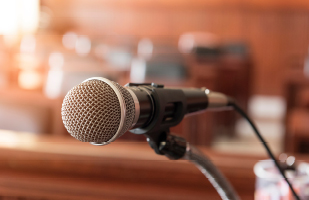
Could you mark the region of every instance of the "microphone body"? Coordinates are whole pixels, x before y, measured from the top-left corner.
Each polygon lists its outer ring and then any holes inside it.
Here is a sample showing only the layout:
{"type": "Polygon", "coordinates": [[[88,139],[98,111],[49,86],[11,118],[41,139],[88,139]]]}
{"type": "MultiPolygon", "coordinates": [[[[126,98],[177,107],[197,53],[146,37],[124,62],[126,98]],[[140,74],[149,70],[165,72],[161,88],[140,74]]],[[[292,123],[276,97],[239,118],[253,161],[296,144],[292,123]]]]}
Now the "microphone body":
{"type": "Polygon", "coordinates": [[[62,110],[62,118],[65,126],[70,134],[74,137],[79,140],[96,144],[107,144],[113,141],[129,130],[136,134],[145,134],[148,136],[155,132],[166,131],[171,127],[177,125],[183,119],[184,115],[213,108],[225,108],[229,106],[229,98],[221,93],[212,92],[205,88],[166,88],[162,85],[154,84],[139,84],[129,83],[124,87],[114,82],[104,78],[96,77],[87,80],[70,90],[63,101],[62,110]]]}
{"type": "Polygon", "coordinates": [[[164,119],[168,119],[172,117],[175,113],[176,108],[179,102],[185,101],[187,105],[185,114],[191,113],[202,110],[206,109],[208,104],[208,98],[204,91],[200,89],[179,89],[159,88],[148,85],[138,84],[140,85],[134,84],[133,87],[131,83],[125,88],[131,93],[133,98],[137,103],[136,109],[138,109],[137,113],[139,113],[138,120],[137,118],[136,124],[133,125],[133,128],[144,127],[148,125],[151,121],[155,113],[155,109],[156,107],[155,103],[156,99],[154,99],[155,92],[160,92],[164,91],[166,93],[172,93],[176,91],[183,92],[183,96],[178,100],[174,100],[169,102],[165,105],[164,114],[164,119]]]}
{"type": "Polygon", "coordinates": [[[158,91],[159,90],[163,90],[170,95],[175,91],[179,91],[183,93],[184,96],[179,98],[178,100],[169,102],[165,105],[164,116],[165,119],[171,118],[175,114],[175,110],[179,102],[182,102],[183,97],[186,104],[186,109],[185,114],[188,114],[206,110],[207,109],[215,109],[226,108],[229,102],[229,98],[225,95],[221,93],[213,92],[205,88],[165,88],[161,85],[157,86],[157,84],[142,84],[130,83],[126,85],[126,89],[129,90],[133,97],[137,103],[136,109],[140,109],[138,110],[139,116],[136,122],[133,126],[133,128],[145,127],[150,122],[153,117],[155,109],[155,103],[152,95],[154,88],[158,91]]]}

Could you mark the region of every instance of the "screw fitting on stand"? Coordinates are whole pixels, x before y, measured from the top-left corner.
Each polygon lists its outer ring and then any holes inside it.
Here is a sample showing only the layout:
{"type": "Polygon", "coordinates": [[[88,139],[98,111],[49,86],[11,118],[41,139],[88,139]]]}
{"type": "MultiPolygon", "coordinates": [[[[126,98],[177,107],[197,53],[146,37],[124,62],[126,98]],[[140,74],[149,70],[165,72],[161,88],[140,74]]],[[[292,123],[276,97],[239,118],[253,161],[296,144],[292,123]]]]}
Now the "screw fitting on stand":
{"type": "Polygon", "coordinates": [[[166,139],[166,140],[160,142],[159,150],[166,156],[170,159],[175,160],[182,158],[185,155],[187,147],[187,143],[185,139],[184,138],[172,135],[168,135],[166,139]]]}

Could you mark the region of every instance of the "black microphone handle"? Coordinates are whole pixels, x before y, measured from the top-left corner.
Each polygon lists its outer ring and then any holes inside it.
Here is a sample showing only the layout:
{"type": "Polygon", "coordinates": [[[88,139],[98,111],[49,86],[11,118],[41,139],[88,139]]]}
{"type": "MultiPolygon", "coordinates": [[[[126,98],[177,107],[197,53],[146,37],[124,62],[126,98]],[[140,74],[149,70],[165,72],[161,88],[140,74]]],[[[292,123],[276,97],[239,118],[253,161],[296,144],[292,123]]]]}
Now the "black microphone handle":
{"type": "Polygon", "coordinates": [[[204,110],[208,107],[208,97],[205,92],[205,89],[195,88],[184,88],[186,89],[181,89],[184,93],[186,98],[187,104],[187,114],[199,111],[204,110]]]}
{"type": "MultiPolygon", "coordinates": [[[[180,102],[185,100],[186,104],[186,110],[185,114],[187,114],[205,110],[209,108],[225,107],[228,103],[227,97],[221,93],[211,92],[207,89],[203,88],[154,88],[161,90],[178,91],[182,91],[183,95],[182,95],[184,99],[178,101],[180,102]]],[[[133,128],[146,127],[152,120],[155,114],[155,110],[156,110],[155,106],[157,102],[153,102],[155,101],[153,97],[153,91],[154,87],[150,85],[142,85],[138,86],[127,86],[126,88],[133,92],[136,97],[138,101],[139,116],[137,121],[133,128]]],[[[164,114],[164,119],[171,118],[175,115],[176,107],[178,102],[174,101],[167,104],[165,104],[164,114]]]]}

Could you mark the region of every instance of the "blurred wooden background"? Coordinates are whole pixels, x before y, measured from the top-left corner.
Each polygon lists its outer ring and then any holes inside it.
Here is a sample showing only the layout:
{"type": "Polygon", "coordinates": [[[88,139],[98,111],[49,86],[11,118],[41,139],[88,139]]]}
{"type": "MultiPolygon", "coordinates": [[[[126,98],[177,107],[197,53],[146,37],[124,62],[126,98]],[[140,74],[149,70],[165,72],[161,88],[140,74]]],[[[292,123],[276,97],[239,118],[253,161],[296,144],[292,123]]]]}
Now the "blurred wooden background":
{"type": "MultiPolygon", "coordinates": [[[[103,45],[126,49],[121,52],[137,58],[138,41],[147,38],[153,42],[155,55],[163,58],[182,56],[186,67],[186,77],[175,82],[159,78],[152,80],[168,85],[199,87],[203,86],[234,96],[240,103],[242,107],[247,108],[249,99],[254,95],[279,96],[286,101],[286,116],[283,116],[285,129],[285,151],[308,153],[309,135],[309,87],[308,76],[304,71],[304,64],[309,54],[309,1],[303,0],[290,1],[242,0],[212,0],[208,1],[198,0],[189,1],[181,0],[129,0],[40,0],[39,7],[44,12],[41,16],[42,24],[32,36],[36,43],[35,52],[22,52],[22,46],[25,35],[19,35],[15,44],[6,44],[6,35],[0,35],[0,129],[9,129],[37,133],[29,136],[25,133],[4,135],[0,140],[0,175],[0,199],[124,199],[187,199],[191,197],[195,199],[214,199],[219,198],[209,183],[193,166],[185,162],[173,162],[160,158],[143,142],[135,143],[131,141],[145,141],[144,137],[126,133],[122,138],[132,142],[117,143],[113,146],[99,149],[64,136],[69,136],[62,123],[60,111],[65,89],[76,80],[69,77],[104,76],[123,84],[130,82],[130,66],[123,68],[115,68],[103,58],[96,55],[96,47],[103,45]],[[204,32],[211,33],[218,37],[221,45],[238,44],[245,49],[244,54],[216,59],[207,59],[196,56],[178,52],[179,37],[186,32],[204,32]],[[53,67],[51,63],[54,59],[62,65],[66,83],[60,87],[61,91],[58,96],[48,96],[45,92],[48,75],[53,67]],[[63,44],[63,35],[71,31],[80,36],[84,36],[91,42],[92,48],[88,55],[80,55],[75,51],[66,49],[63,44]],[[20,75],[25,68],[30,68],[40,74],[42,81],[36,89],[23,88],[19,82],[20,75]],[[6,140],[19,138],[27,140],[16,144],[6,140]],[[8,79],[5,85],[3,76],[8,79]],[[32,64],[36,64],[37,68],[33,69],[32,64]]],[[[223,113],[206,113],[186,117],[181,124],[171,130],[186,138],[190,143],[204,146],[203,149],[230,180],[243,199],[253,199],[255,179],[253,168],[254,164],[267,157],[261,156],[217,153],[206,147],[212,144],[214,134],[230,132],[233,137],[237,115],[228,111],[223,113]]],[[[307,162],[308,157],[303,155],[298,157],[307,162]]],[[[51,81],[51,86],[56,88],[56,82],[51,81]]]]}
{"type": "Polygon", "coordinates": [[[237,0],[227,2],[223,1],[142,1],[135,0],[131,1],[104,1],[94,0],[86,1],[82,0],[72,1],[51,1],[45,0],[41,3],[48,5],[54,11],[53,29],[62,33],[69,28],[73,28],[97,37],[119,37],[123,36],[136,38],[145,37],[176,45],[181,34],[190,31],[201,31],[214,33],[225,41],[243,41],[247,42],[254,60],[254,65],[252,81],[253,85],[252,94],[284,95],[284,73],[287,68],[303,67],[304,59],[308,53],[309,35],[309,3],[305,1],[252,1],[248,2],[237,0]]]}
{"type": "MultiPolygon", "coordinates": [[[[162,156],[156,155],[147,143],[132,143],[116,142],[110,145],[102,147],[80,142],[72,138],[66,138],[53,136],[24,134],[13,132],[7,133],[0,131],[1,135],[11,136],[13,138],[20,135],[19,139],[0,144],[0,155],[2,161],[0,165],[0,199],[11,200],[19,199],[34,200],[42,199],[51,200],[78,199],[105,200],[136,199],[141,200],[160,199],[164,200],[181,199],[189,199],[196,200],[205,199],[220,200],[219,196],[211,184],[195,166],[187,161],[172,161],[162,156]]],[[[243,200],[253,199],[254,193],[254,182],[255,178],[252,168],[257,161],[266,157],[231,154],[227,155],[214,152],[207,148],[201,148],[225,175],[243,200]]]]}
{"type": "MultiPolygon", "coordinates": [[[[219,39],[221,44],[237,43],[244,44],[249,54],[245,59],[232,63],[229,59],[217,61],[201,61],[190,58],[185,59],[188,75],[187,79],[177,82],[177,86],[206,87],[226,93],[238,99],[242,107],[246,108],[249,98],[253,95],[277,95],[287,99],[291,96],[291,90],[289,86],[292,74],[297,74],[293,80],[299,78],[306,79],[303,72],[304,62],[308,54],[309,34],[309,4],[305,1],[252,1],[248,2],[235,0],[227,2],[221,1],[140,1],[136,0],[128,1],[70,0],[62,1],[42,0],[39,7],[48,14],[49,18],[47,25],[40,27],[34,35],[37,42],[36,53],[32,56],[40,60],[40,67],[39,72],[43,74],[42,78],[45,82],[49,68],[49,56],[56,52],[64,55],[67,77],[82,73],[99,76],[103,75],[120,83],[124,84],[130,81],[130,68],[122,69],[111,68],[107,62],[96,58],[94,50],[88,56],[81,56],[64,48],[62,43],[63,35],[70,31],[86,36],[91,40],[93,49],[102,43],[127,48],[132,55],[136,56],[137,43],[144,38],[150,39],[155,46],[155,50],[159,57],[172,57],[168,48],[177,49],[180,35],[187,32],[205,32],[215,34],[219,39]]],[[[17,82],[21,71],[21,62],[17,58],[25,53],[19,51],[22,40],[13,46],[7,47],[2,43],[3,50],[1,54],[2,71],[8,74],[10,84],[1,90],[3,98],[1,100],[4,105],[13,104],[24,104],[27,108],[40,106],[36,119],[45,120],[35,131],[39,133],[66,134],[61,122],[60,109],[63,95],[55,99],[50,99],[43,94],[44,84],[39,88],[34,90],[20,89],[17,82]]],[[[212,143],[212,135],[221,132],[233,132],[237,115],[228,113],[220,114],[206,114],[188,118],[179,126],[172,130],[182,135],[194,143],[208,145],[212,143]]],[[[287,115],[291,114],[295,106],[289,99],[287,110],[287,115]]],[[[286,116],[286,130],[291,130],[289,120],[291,116],[286,116]]],[[[18,127],[5,121],[3,128],[18,127]]],[[[294,133],[287,131],[286,138],[293,137],[294,133]]],[[[160,83],[170,84],[169,81],[158,79],[160,83]]],[[[26,125],[20,124],[20,130],[27,129],[26,125]]],[[[136,139],[140,136],[127,136],[136,139]]],[[[4,120],[12,121],[6,116],[4,120]]],[[[298,97],[303,95],[293,95],[298,97]]]]}

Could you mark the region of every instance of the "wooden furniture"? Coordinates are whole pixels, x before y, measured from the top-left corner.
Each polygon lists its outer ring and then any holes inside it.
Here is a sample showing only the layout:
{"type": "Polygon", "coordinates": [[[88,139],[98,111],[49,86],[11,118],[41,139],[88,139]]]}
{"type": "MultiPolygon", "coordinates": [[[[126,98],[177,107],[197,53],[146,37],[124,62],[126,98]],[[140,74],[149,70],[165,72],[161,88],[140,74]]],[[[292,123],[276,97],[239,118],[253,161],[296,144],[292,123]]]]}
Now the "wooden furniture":
{"type": "MultiPolygon", "coordinates": [[[[206,87],[206,88],[214,91],[221,92],[236,99],[237,103],[245,110],[246,110],[249,98],[251,94],[252,61],[248,51],[246,44],[238,43],[233,45],[229,44],[221,44],[220,48],[221,54],[216,55],[209,53],[205,53],[202,55],[192,53],[192,54],[186,56],[186,63],[188,67],[189,78],[188,82],[195,87],[206,87]],[[226,51],[224,50],[228,48],[243,47],[243,52],[238,52],[234,50],[226,51]]],[[[215,136],[223,135],[231,137],[235,134],[235,123],[239,116],[234,110],[229,110],[224,112],[213,112],[209,111],[193,116],[190,125],[191,134],[196,134],[195,138],[189,141],[201,145],[210,145],[215,136]]]]}
{"type": "Polygon", "coordinates": [[[181,34],[192,31],[210,32],[215,34],[224,41],[246,41],[250,47],[255,65],[253,67],[254,76],[252,92],[256,94],[273,95],[284,95],[284,70],[294,63],[303,63],[304,58],[308,53],[309,36],[308,15],[309,4],[307,0],[287,1],[272,1],[260,0],[248,1],[233,0],[228,2],[224,1],[203,1],[199,0],[187,1],[178,1],[174,0],[168,1],[145,1],[133,0],[127,1],[119,0],[113,1],[103,0],[68,0],[64,2],[49,0],[43,0],[42,5],[49,7],[53,12],[53,17],[51,28],[62,33],[68,29],[80,30],[85,34],[93,35],[99,38],[115,39],[124,36],[138,39],[143,37],[159,40],[164,40],[176,45],[181,34]]]}
{"type": "Polygon", "coordinates": [[[10,112],[14,112],[14,110],[1,110],[7,113],[0,113],[3,118],[0,123],[4,130],[3,123],[11,124],[6,126],[6,129],[24,131],[31,131],[26,128],[23,130],[21,123],[33,123],[33,127],[37,126],[36,130],[41,131],[37,134],[59,134],[63,135],[65,129],[62,122],[61,115],[61,110],[62,98],[52,99],[48,99],[42,92],[36,91],[29,91],[18,89],[20,88],[13,87],[9,88],[0,90],[0,102],[2,107],[4,106],[11,105],[16,108],[19,112],[14,115],[10,112]],[[44,118],[40,120],[38,119],[39,115],[32,119],[30,117],[31,114],[37,115],[31,108],[35,108],[37,110],[41,110],[41,113],[44,113],[44,118]],[[20,107],[18,106],[23,106],[25,109],[25,113],[20,107]],[[23,116],[16,116],[22,113],[23,116]]]}
{"type": "Polygon", "coordinates": [[[303,70],[287,70],[285,81],[286,81],[286,93],[285,95],[287,102],[286,118],[285,122],[286,126],[285,145],[285,149],[290,152],[297,153],[308,153],[309,149],[306,147],[309,143],[309,128],[308,124],[309,120],[309,78],[305,77],[303,70]]]}
{"type": "MultiPolygon", "coordinates": [[[[61,137],[4,131],[0,131],[0,198],[7,197],[25,199],[88,199],[120,199],[167,199],[205,199],[220,200],[219,196],[208,181],[194,165],[186,161],[175,161],[169,160],[163,156],[156,155],[152,149],[144,142],[115,142],[106,146],[93,146],[88,143],[83,143],[68,137],[61,137]]],[[[253,172],[253,165],[264,157],[216,153],[207,148],[201,148],[220,169],[229,180],[241,197],[245,200],[253,199],[255,179],[253,172]]]]}
{"type": "Polygon", "coordinates": [[[299,108],[294,108],[289,112],[287,126],[286,146],[286,150],[290,152],[297,153],[308,153],[309,151],[308,147],[309,137],[309,127],[308,123],[309,119],[309,111],[299,108]]]}

